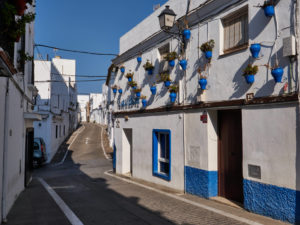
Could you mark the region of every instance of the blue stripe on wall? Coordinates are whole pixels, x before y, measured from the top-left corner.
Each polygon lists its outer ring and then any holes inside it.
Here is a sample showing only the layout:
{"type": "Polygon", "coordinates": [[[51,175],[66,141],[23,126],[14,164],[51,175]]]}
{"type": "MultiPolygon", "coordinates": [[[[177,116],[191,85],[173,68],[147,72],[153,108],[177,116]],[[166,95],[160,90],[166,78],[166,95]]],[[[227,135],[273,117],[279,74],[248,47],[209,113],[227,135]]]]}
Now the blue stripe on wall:
{"type": "Polygon", "coordinates": [[[186,192],[195,195],[207,198],[217,196],[218,192],[218,175],[217,171],[208,171],[195,168],[187,166],[185,166],[185,184],[186,192]]]}
{"type": "Polygon", "coordinates": [[[253,212],[285,221],[292,223],[300,223],[300,191],[296,191],[291,189],[279,187],[272,185],[265,184],[244,179],[244,205],[245,209],[253,212]]]}

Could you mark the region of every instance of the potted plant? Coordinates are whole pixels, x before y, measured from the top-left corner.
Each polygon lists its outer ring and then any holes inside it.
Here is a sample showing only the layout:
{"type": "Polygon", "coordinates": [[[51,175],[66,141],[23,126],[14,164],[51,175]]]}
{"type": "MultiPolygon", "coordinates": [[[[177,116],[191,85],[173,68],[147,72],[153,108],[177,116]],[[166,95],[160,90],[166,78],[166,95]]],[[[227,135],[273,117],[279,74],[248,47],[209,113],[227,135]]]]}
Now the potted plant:
{"type": "Polygon", "coordinates": [[[274,16],[275,12],[274,8],[274,4],[272,0],[267,0],[269,1],[264,1],[264,5],[262,7],[264,10],[265,16],[270,17],[274,16]]]}
{"type": "Polygon", "coordinates": [[[34,57],[29,55],[28,53],[24,53],[26,52],[22,50],[19,50],[18,53],[19,53],[18,58],[18,67],[19,71],[23,71],[24,69],[25,63],[29,61],[33,61],[34,59],[34,57]]]}
{"type": "Polygon", "coordinates": [[[147,100],[146,99],[147,97],[143,95],[140,97],[142,99],[142,103],[143,107],[146,107],[147,105],[147,100]]]}
{"type": "Polygon", "coordinates": [[[147,62],[143,65],[144,69],[148,72],[148,75],[152,75],[153,73],[154,66],[153,65],[148,59],[147,62]]]}
{"type": "Polygon", "coordinates": [[[258,43],[253,43],[255,44],[251,44],[250,50],[252,54],[253,59],[254,58],[258,58],[259,57],[259,53],[261,49],[261,45],[258,43]]]}
{"type": "Polygon", "coordinates": [[[185,71],[187,67],[187,60],[185,59],[181,59],[179,62],[180,65],[183,71],[184,70],[185,71]]]}
{"type": "Polygon", "coordinates": [[[176,99],[177,95],[177,93],[179,89],[178,85],[174,84],[170,86],[169,89],[170,95],[169,95],[171,103],[174,103],[176,99]]]}
{"type": "Polygon", "coordinates": [[[159,76],[161,76],[161,79],[164,83],[165,87],[170,87],[171,81],[170,76],[171,75],[167,73],[163,73],[159,76]]]}
{"type": "Polygon", "coordinates": [[[206,90],[207,82],[207,77],[203,75],[200,75],[200,78],[198,82],[202,90],[206,90]]]}
{"type": "Polygon", "coordinates": [[[211,59],[212,57],[212,50],[214,47],[215,43],[213,39],[211,39],[211,40],[202,44],[200,48],[202,52],[206,53],[205,54],[205,56],[207,59],[211,59]]]}
{"type": "Polygon", "coordinates": [[[271,73],[276,83],[281,83],[282,81],[282,77],[284,72],[283,68],[279,66],[276,63],[275,67],[271,68],[271,73]]]}
{"type": "Polygon", "coordinates": [[[174,67],[175,65],[175,60],[177,57],[177,53],[173,51],[174,52],[170,52],[163,58],[169,62],[169,66],[174,67]]]}
{"type": "Polygon", "coordinates": [[[244,68],[244,72],[243,74],[245,77],[247,83],[250,84],[254,83],[255,79],[254,75],[255,76],[257,74],[258,70],[258,66],[256,65],[254,66],[250,64],[249,63],[245,69],[244,68]]]}
{"type": "Polygon", "coordinates": [[[153,96],[154,95],[155,95],[157,91],[156,84],[155,83],[151,85],[150,90],[153,96]]]}
{"type": "Polygon", "coordinates": [[[141,96],[141,88],[138,88],[134,89],[134,91],[136,95],[137,98],[140,98],[141,96]]]}
{"type": "Polygon", "coordinates": [[[142,58],[140,53],[137,57],[137,62],[140,63],[142,62],[142,58]]]}
{"type": "Polygon", "coordinates": [[[122,88],[119,88],[118,90],[119,94],[122,94],[123,90],[122,92],[122,88]]]}
{"type": "Polygon", "coordinates": [[[125,66],[121,66],[120,69],[121,73],[125,73],[125,66]]]}
{"type": "Polygon", "coordinates": [[[118,86],[116,85],[114,85],[110,88],[112,88],[114,94],[118,93],[117,92],[118,86]]]}
{"type": "Polygon", "coordinates": [[[134,73],[130,71],[124,76],[128,79],[128,82],[131,82],[133,78],[134,73]]]}
{"type": "Polygon", "coordinates": [[[130,81],[129,83],[128,81],[129,86],[133,89],[136,89],[137,85],[138,84],[134,81],[130,81]]]}
{"type": "Polygon", "coordinates": [[[185,41],[188,41],[190,39],[191,33],[190,29],[188,27],[188,22],[186,18],[184,20],[185,28],[182,33],[185,41]]]}

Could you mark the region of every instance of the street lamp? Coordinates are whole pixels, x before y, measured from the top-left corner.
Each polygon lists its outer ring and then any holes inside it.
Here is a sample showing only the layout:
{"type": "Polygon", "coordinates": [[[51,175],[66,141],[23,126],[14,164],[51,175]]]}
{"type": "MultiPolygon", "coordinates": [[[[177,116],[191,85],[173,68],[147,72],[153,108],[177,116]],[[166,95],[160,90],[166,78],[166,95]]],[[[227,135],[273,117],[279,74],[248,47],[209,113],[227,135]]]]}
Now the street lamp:
{"type": "Polygon", "coordinates": [[[169,5],[166,6],[166,7],[161,13],[158,17],[159,17],[159,21],[161,29],[164,30],[169,30],[173,27],[175,20],[176,15],[173,10],[169,8],[169,5]]]}

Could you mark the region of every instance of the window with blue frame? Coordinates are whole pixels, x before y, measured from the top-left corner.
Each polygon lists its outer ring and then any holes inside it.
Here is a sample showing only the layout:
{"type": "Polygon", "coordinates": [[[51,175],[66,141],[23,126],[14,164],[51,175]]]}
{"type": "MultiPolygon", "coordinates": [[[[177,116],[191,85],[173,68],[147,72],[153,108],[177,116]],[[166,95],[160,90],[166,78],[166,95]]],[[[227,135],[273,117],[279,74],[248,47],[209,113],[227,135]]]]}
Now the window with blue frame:
{"type": "Polygon", "coordinates": [[[167,180],[171,180],[171,131],[169,130],[159,130],[155,129],[154,131],[153,129],[153,175],[154,175],[167,180]]]}

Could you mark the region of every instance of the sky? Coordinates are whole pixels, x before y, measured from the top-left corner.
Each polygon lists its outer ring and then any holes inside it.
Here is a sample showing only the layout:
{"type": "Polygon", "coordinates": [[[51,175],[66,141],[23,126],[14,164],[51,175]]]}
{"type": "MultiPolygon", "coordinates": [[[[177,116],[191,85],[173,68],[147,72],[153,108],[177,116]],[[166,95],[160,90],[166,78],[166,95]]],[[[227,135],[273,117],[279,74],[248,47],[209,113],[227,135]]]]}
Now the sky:
{"type": "MultiPolygon", "coordinates": [[[[139,23],[153,12],[153,6],[158,4],[163,5],[168,0],[112,0],[108,1],[100,0],[87,0],[83,1],[75,0],[36,0],[36,7],[35,32],[35,43],[63,48],[93,52],[119,54],[119,38],[139,23]]],[[[67,59],[76,59],[76,74],[81,75],[107,75],[107,71],[114,56],[98,56],[65,52],[59,50],[55,53],[53,49],[38,47],[35,50],[35,59],[46,59],[46,55],[49,54],[49,59],[53,58],[55,54],[67,59]]],[[[92,82],[77,82],[78,93],[98,93],[102,91],[102,84],[106,81],[96,81],[92,82]]],[[[89,78],[77,78],[77,80],[83,79],[86,80],[89,78]]],[[[102,78],[93,78],[97,80],[102,78]]]]}

